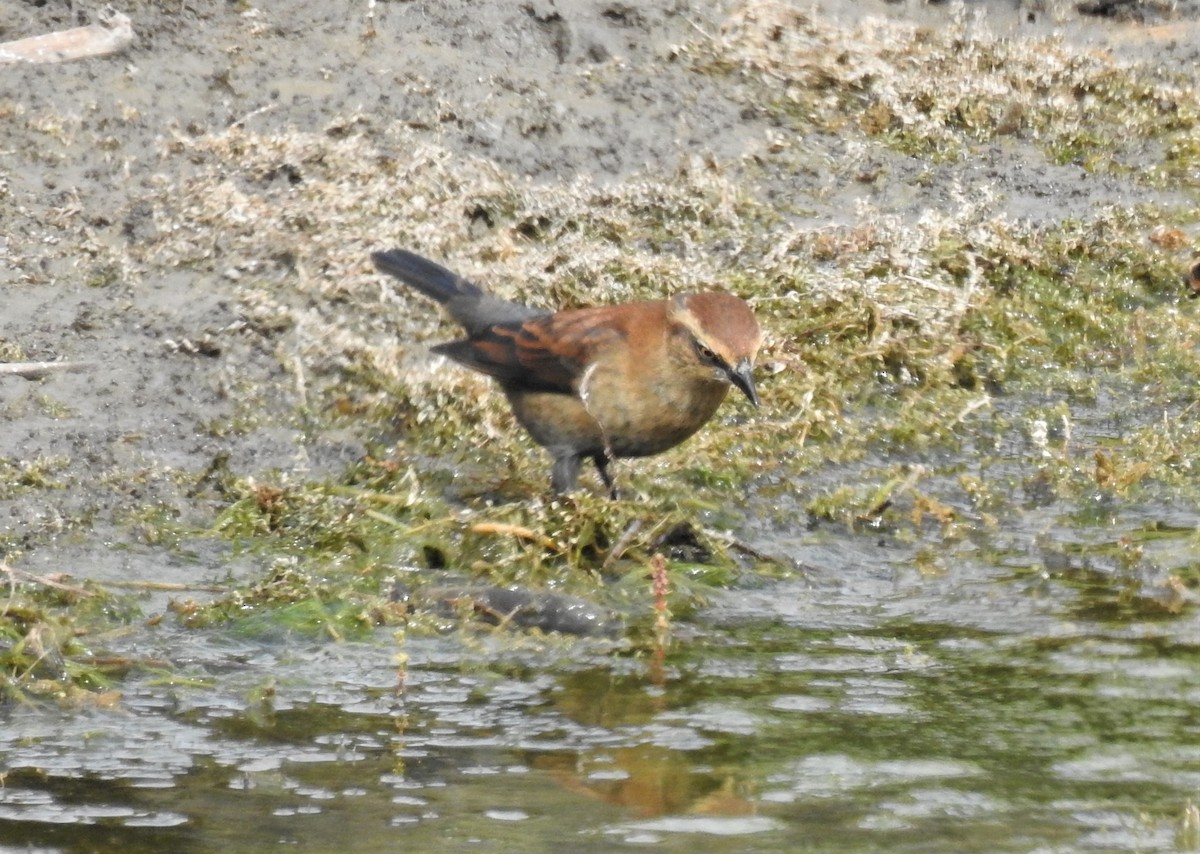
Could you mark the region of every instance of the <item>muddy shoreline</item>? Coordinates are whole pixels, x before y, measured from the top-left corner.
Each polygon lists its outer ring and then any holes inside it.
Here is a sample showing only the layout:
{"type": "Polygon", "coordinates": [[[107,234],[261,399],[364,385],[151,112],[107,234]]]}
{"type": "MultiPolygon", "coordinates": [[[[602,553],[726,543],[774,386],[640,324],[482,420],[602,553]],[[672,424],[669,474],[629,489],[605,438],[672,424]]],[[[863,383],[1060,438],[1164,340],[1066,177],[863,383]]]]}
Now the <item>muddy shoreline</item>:
{"type": "MultiPolygon", "coordinates": [[[[695,73],[679,47],[720,32],[723,9],[706,3],[522,5],[380,3],[343,9],[314,2],[205,7],[136,3],[128,8],[138,40],[126,55],[59,65],[6,68],[1,145],[8,159],[0,201],[4,235],[2,340],[7,360],[79,360],[92,367],[35,380],[0,379],[6,426],[0,441],[10,487],[1,498],[5,553],[28,569],[99,578],[186,580],[211,573],[228,547],[200,537],[181,556],[154,543],[155,517],[204,529],[227,499],[211,482],[216,471],[239,477],[316,478],[338,475],[385,434],[313,427],[300,410],[329,403],[304,400],[304,347],[290,330],[273,329],[273,307],[248,307],[241,287],[256,276],[278,287],[277,301],[301,310],[310,293],[291,290],[291,281],[323,279],[322,292],[339,299],[339,279],[352,272],[351,300],[373,288],[363,251],[355,268],[298,241],[248,258],[218,233],[182,262],[152,250],[182,222],[163,202],[163,187],[184,207],[189,177],[202,169],[194,141],[227,131],[357,133],[369,138],[396,121],[416,140],[543,185],[583,180],[600,185],[710,163],[727,170],[770,149],[775,120],[747,100],[739,76],[695,73]]],[[[970,157],[939,163],[814,132],[806,170],[763,170],[751,190],[758,198],[804,198],[813,229],[854,221],[856,204],[904,218],[947,202],[963,187],[991,186],[1012,218],[1054,221],[1107,205],[1187,205],[1188,193],[1136,187],[1120,175],[1047,162],[1035,139],[1020,134],[977,147],[970,157]]],[[[1143,22],[1081,16],[1065,3],[1023,17],[1000,1],[965,4],[821,3],[816,12],[849,27],[870,15],[932,28],[986,12],[988,25],[1019,39],[1054,33],[1121,61],[1152,56],[1182,66],[1196,58],[1196,4],[1143,5],[1143,22]]],[[[71,3],[9,4],[0,20],[0,40],[37,34],[86,22],[88,11],[71,3]]],[[[385,297],[378,335],[423,336],[437,320],[385,297]]],[[[284,170],[258,176],[265,187],[303,186],[304,174],[284,170]]],[[[403,238],[382,222],[377,232],[356,235],[364,250],[403,238]]],[[[394,140],[380,134],[383,157],[403,158],[394,140]]],[[[310,212],[315,224],[336,213],[317,202],[310,212]]],[[[489,212],[463,210],[485,232],[489,212]]]]}

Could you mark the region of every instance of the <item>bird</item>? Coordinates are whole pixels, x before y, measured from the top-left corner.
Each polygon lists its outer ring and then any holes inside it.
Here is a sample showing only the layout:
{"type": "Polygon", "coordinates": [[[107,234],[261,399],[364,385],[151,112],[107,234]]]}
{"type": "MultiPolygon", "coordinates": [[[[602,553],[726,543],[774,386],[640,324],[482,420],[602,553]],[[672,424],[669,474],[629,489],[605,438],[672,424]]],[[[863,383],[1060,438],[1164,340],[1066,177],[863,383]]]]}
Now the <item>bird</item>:
{"type": "Polygon", "coordinates": [[[1184,283],[1188,290],[1188,298],[1195,298],[1200,297],[1200,260],[1193,263],[1183,277],[1184,283]]]}
{"type": "Polygon", "coordinates": [[[550,311],[500,299],[437,263],[403,248],[371,253],[376,269],[400,280],[440,304],[466,332],[466,338],[432,346],[432,351],[497,380],[518,422],[552,456],[551,489],[559,495],[575,490],[583,461],[591,459],[611,499],[620,494],[609,466],[615,459],[656,455],[680,444],[709,422],[731,387],[737,389],[755,406],[760,405],[752,370],[764,335],[751,307],[742,298],[723,291],[684,293],[662,299],[550,311]]]}

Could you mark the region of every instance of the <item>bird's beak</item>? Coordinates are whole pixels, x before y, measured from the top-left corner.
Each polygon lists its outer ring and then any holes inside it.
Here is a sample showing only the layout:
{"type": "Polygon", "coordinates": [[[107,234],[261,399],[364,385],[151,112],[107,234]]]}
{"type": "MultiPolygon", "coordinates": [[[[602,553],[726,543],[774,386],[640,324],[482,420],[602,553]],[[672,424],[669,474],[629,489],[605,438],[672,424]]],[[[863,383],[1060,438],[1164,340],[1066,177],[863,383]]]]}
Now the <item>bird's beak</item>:
{"type": "Polygon", "coordinates": [[[753,382],[753,366],[748,359],[743,359],[727,370],[727,375],[731,383],[743,392],[754,406],[759,406],[759,399],[753,382]]]}

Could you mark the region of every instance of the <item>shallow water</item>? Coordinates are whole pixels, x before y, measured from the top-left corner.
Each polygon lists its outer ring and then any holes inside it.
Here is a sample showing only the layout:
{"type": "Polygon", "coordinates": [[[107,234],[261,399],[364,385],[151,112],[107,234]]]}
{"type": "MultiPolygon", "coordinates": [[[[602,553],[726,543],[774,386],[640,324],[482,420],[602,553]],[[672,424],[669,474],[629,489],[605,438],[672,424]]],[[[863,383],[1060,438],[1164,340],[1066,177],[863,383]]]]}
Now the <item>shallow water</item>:
{"type": "MultiPolygon", "coordinates": [[[[1153,561],[1122,567],[1108,557],[1118,539],[1153,514],[1135,507],[1091,526],[1048,526],[1043,511],[941,551],[942,571],[917,571],[917,544],[819,529],[776,532],[774,545],[802,555],[810,570],[784,583],[748,578],[684,626],[664,661],[620,656],[602,642],[457,633],[408,641],[404,690],[397,693],[396,643],[386,632],[366,643],[252,641],[159,628],[129,639],[129,654],[185,659],[172,679],[144,676],[131,681],[117,710],[61,713],[39,708],[5,708],[0,742],[6,772],[0,795],[0,842],[46,850],[261,850],[278,844],[301,850],[523,850],[704,849],[714,851],[1168,851],[1200,847],[1193,806],[1200,783],[1200,633],[1193,610],[1158,596],[1153,561]]],[[[1148,547],[1165,561],[1186,554],[1184,539],[1200,520],[1176,509],[1177,536],[1162,535],[1148,547]]]]}
{"type": "MultiPolygon", "coordinates": [[[[623,654],[612,642],[475,629],[401,641],[385,630],[363,643],[235,635],[228,630],[184,631],[167,620],[119,640],[118,655],[173,661],[174,670],[129,678],[116,709],[62,712],[40,707],[5,707],[1,729],[0,844],[58,851],[257,851],[280,845],[299,850],[609,850],[625,848],[726,851],[1167,851],[1200,849],[1200,631],[1192,593],[1169,584],[1171,573],[1191,569],[1200,513],[1144,492],[1141,504],[1098,493],[1075,503],[1039,491],[1034,477],[1044,451],[999,421],[973,433],[982,447],[924,460],[928,492],[953,498],[955,478],[964,471],[986,478],[1004,513],[989,523],[973,520],[951,535],[939,526],[862,528],[803,524],[777,496],[750,503],[739,535],[775,553],[793,556],[798,569],[779,581],[748,573],[676,629],[665,657],[623,654]]],[[[1075,417],[1075,437],[1088,448],[1150,416],[1128,407],[1120,416],[1075,417]]]]}

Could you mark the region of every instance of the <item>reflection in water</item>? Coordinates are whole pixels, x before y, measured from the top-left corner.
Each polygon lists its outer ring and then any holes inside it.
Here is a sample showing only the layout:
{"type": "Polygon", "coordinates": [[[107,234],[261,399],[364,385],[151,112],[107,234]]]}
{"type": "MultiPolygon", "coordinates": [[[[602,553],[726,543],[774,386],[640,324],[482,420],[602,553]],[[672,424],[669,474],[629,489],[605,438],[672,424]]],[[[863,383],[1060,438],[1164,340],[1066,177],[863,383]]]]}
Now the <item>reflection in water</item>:
{"type": "Polygon", "coordinates": [[[657,817],[671,815],[744,816],[756,812],[755,802],[742,791],[746,785],[734,776],[697,770],[684,751],[653,745],[642,745],[605,751],[591,752],[584,756],[548,755],[536,759],[531,763],[533,767],[550,772],[553,779],[568,790],[624,808],[631,815],[639,817],[657,817]]]}

